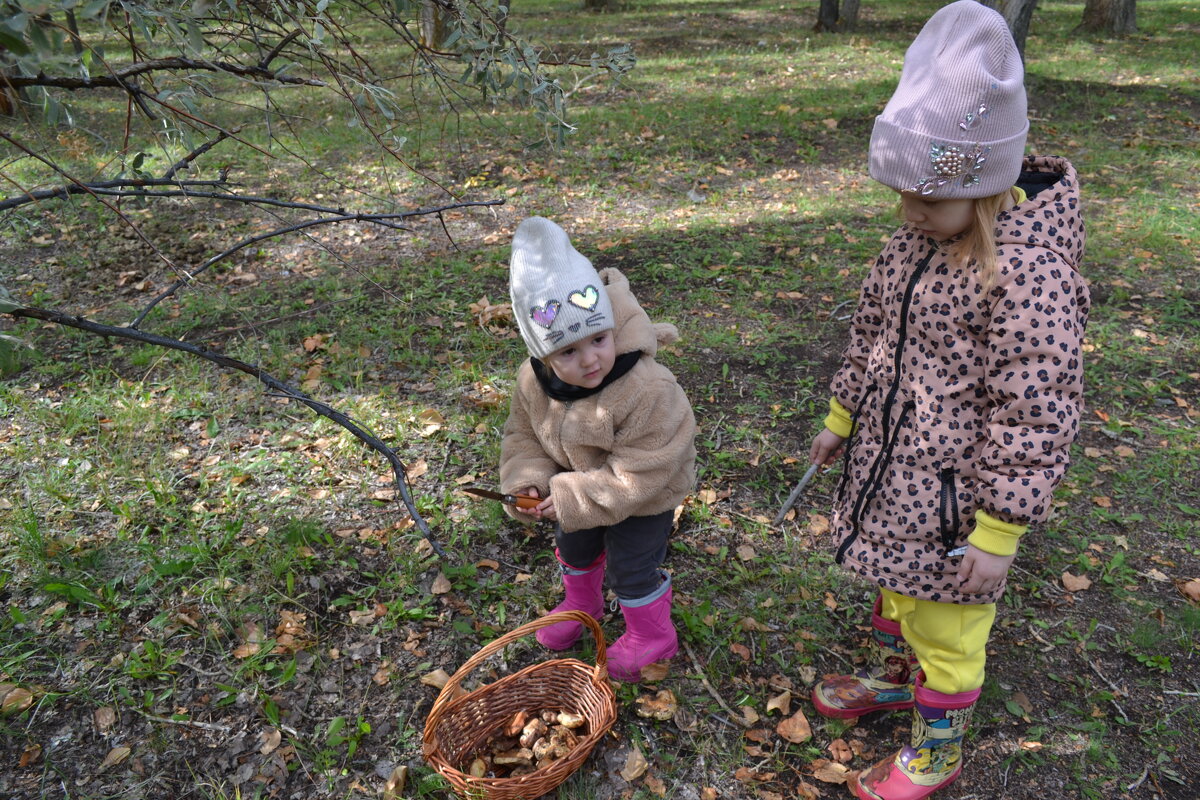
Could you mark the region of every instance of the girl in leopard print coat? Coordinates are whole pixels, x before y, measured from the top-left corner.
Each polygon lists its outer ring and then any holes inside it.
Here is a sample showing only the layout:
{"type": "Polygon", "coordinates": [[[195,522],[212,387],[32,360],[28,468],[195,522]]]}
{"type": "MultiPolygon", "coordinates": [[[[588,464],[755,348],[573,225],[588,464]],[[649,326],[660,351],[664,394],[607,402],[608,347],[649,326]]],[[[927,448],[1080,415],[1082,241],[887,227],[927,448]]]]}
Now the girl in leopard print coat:
{"type": "Polygon", "coordinates": [[[987,641],[1020,538],[1031,525],[1046,520],[1079,428],[1082,403],[1082,341],[1089,305],[1088,289],[1078,271],[1084,240],[1077,175],[1065,158],[1022,156],[1028,127],[1021,61],[1002,16],[972,0],[960,0],[936,11],[907,52],[898,89],[875,123],[870,150],[871,176],[898,192],[905,223],[891,238],[864,281],[841,368],[832,381],[831,410],[809,453],[814,464],[845,460],[834,513],[837,562],[880,587],[874,610],[871,666],[821,681],[813,690],[813,702],[824,715],[850,719],[879,709],[914,708],[912,744],[848,782],[856,796],[876,800],[920,800],[959,777],[963,736],[983,681],[987,641]]]}

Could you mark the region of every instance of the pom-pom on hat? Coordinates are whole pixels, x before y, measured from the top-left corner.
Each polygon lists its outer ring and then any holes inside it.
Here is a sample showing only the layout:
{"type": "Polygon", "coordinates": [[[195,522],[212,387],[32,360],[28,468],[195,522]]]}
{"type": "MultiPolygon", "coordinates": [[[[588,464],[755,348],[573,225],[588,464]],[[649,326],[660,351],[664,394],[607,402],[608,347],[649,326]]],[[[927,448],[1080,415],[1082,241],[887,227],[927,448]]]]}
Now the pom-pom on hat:
{"type": "Polygon", "coordinates": [[[870,145],[870,177],[898,191],[910,191],[934,199],[979,198],[994,195],[1013,186],[1019,174],[1029,124],[1021,58],[1003,16],[973,0],[957,0],[934,13],[908,48],[897,89],[875,122],[870,145]]]}
{"type": "Polygon", "coordinates": [[[602,280],[588,259],[575,250],[564,230],[549,219],[531,216],[520,223],[513,236],[510,269],[510,298],[521,334],[531,355],[539,359],[587,337],[614,327],[613,309],[602,280]]]}

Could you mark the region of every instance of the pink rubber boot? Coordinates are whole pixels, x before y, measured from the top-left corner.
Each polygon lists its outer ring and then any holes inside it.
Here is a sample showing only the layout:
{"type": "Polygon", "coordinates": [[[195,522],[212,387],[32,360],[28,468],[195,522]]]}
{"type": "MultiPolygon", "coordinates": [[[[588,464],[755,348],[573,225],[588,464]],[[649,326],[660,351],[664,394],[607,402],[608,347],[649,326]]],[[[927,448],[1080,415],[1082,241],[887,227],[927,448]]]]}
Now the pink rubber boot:
{"type": "Polygon", "coordinates": [[[872,616],[872,638],[867,666],[851,674],[839,675],[820,682],[812,690],[812,700],[818,712],[827,717],[846,719],[858,717],[879,710],[904,709],[913,707],[913,680],[920,666],[911,648],[902,636],[900,623],[881,617],[881,599],[877,596],[872,616]]]}
{"type": "Polygon", "coordinates": [[[944,694],[923,687],[924,672],[916,677],[911,744],[902,748],[894,757],[878,762],[872,769],[850,775],[848,784],[855,796],[863,800],[921,800],[954,782],[962,772],[962,744],[980,689],[954,694],[944,694]]]}
{"type": "MultiPolygon", "coordinates": [[[[574,568],[562,561],[556,548],[555,555],[560,565],[565,593],[564,600],[553,609],[551,613],[570,610],[580,610],[599,620],[603,613],[604,605],[602,588],[605,571],[606,554],[602,553],[592,564],[583,569],[574,568]]],[[[565,650],[574,645],[582,635],[583,627],[579,622],[565,621],[537,630],[535,636],[542,645],[552,650],[565,650]]]]}
{"type": "Polygon", "coordinates": [[[662,572],[664,580],[660,587],[646,597],[631,601],[619,601],[626,621],[626,633],[617,639],[608,650],[608,668],[610,677],[618,681],[635,683],[640,681],[642,668],[652,663],[670,658],[678,652],[678,641],[676,631],[670,617],[672,602],[671,580],[668,574],[662,572]]]}

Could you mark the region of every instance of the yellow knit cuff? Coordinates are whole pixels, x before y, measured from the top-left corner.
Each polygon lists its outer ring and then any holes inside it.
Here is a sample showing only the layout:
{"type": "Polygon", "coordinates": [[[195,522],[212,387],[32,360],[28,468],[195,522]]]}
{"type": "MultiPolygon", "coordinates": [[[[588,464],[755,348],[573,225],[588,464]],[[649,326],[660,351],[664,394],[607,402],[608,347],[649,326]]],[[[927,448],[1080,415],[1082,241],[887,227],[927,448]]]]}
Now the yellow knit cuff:
{"type": "Polygon", "coordinates": [[[986,552],[994,555],[1007,556],[1016,554],[1020,538],[1029,528],[1025,525],[1005,522],[981,510],[977,510],[975,515],[976,519],[976,527],[968,539],[969,543],[986,552]]]}
{"type": "Polygon", "coordinates": [[[830,411],[824,421],[825,427],[842,438],[848,438],[853,430],[852,414],[835,398],[831,397],[829,403],[830,411]]]}

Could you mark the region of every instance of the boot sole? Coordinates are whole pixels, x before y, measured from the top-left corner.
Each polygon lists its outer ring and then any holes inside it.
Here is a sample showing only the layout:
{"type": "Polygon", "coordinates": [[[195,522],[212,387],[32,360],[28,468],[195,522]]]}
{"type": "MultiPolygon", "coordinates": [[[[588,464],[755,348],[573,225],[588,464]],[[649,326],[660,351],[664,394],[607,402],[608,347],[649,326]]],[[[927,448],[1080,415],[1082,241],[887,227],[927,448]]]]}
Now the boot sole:
{"type": "Polygon", "coordinates": [[[811,698],[816,710],[823,716],[828,718],[843,719],[856,718],[880,711],[901,710],[914,708],[915,700],[899,701],[875,705],[865,708],[859,709],[839,708],[827,705],[820,700],[815,691],[811,698]]]}

